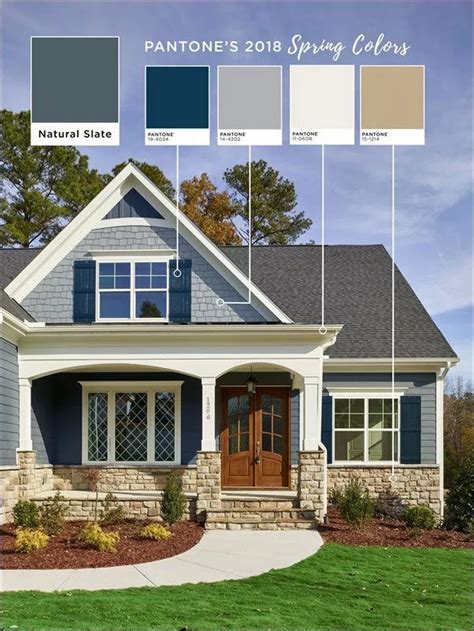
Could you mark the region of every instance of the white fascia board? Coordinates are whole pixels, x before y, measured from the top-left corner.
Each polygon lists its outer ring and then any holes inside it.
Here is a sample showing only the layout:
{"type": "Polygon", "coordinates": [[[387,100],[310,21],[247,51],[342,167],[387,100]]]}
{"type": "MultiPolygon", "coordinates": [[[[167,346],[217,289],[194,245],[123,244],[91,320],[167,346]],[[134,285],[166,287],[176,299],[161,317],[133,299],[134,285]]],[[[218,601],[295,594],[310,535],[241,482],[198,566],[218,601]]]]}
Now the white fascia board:
{"type": "MultiPolygon", "coordinates": [[[[352,372],[384,372],[391,371],[392,366],[392,362],[390,358],[329,358],[325,355],[323,367],[325,372],[339,372],[343,371],[352,372]]],[[[396,369],[399,373],[404,370],[416,370],[420,372],[436,372],[441,368],[459,363],[460,358],[432,357],[426,357],[424,358],[395,358],[395,365],[396,369]]]]}
{"type": "MultiPolygon", "coordinates": [[[[246,291],[249,285],[247,277],[233,264],[213,242],[209,239],[134,165],[129,163],[38,255],[5,289],[7,294],[20,303],[60,261],[99,223],[113,207],[131,188],[135,188],[152,206],[157,202],[174,217],[178,216],[180,225],[188,241],[206,260],[213,259],[214,265],[228,282],[241,293],[246,291]]],[[[251,293],[262,306],[282,322],[291,324],[292,320],[257,287],[250,282],[251,293]]]]}

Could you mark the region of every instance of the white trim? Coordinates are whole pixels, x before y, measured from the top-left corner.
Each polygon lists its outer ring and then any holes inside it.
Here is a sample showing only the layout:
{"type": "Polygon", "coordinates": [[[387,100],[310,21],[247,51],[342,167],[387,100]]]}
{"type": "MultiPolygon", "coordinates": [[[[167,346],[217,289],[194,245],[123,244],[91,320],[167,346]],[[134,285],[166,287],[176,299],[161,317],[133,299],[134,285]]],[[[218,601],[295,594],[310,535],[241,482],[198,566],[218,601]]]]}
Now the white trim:
{"type": "Polygon", "coordinates": [[[181,389],[184,381],[127,381],[78,381],[82,388],[82,448],[81,465],[110,466],[168,466],[181,464],[181,389]],[[138,391],[147,393],[147,460],[135,462],[115,461],[115,418],[113,394],[117,392],[126,392],[130,390],[138,391]],[[175,396],[175,440],[174,449],[175,457],[173,461],[154,461],[155,443],[153,396],[157,392],[173,392],[175,396]],[[89,461],[87,457],[88,451],[88,394],[96,392],[107,393],[107,400],[108,434],[107,439],[108,457],[106,461],[89,461]]]}
{"type": "Polygon", "coordinates": [[[343,466],[363,465],[386,466],[399,465],[400,461],[400,439],[401,435],[400,426],[400,411],[401,413],[400,399],[402,393],[393,393],[385,388],[385,392],[340,392],[333,395],[332,418],[332,463],[343,466]],[[338,399],[364,399],[364,428],[335,428],[335,406],[334,401],[338,399]],[[371,399],[380,399],[397,400],[397,427],[376,429],[370,429],[368,424],[369,418],[369,408],[368,401],[371,399]],[[369,447],[369,437],[370,431],[378,431],[388,433],[397,434],[398,449],[397,450],[398,460],[373,461],[368,459],[369,447]],[[363,432],[364,444],[364,460],[336,460],[335,455],[336,446],[335,444],[336,432],[351,432],[359,431],[363,432]]]}
{"type": "Polygon", "coordinates": [[[31,418],[32,414],[31,395],[32,383],[30,379],[23,378],[19,378],[19,451],[30,451],[33,449],[32,436],[32,427],[31,418]]]}
{"type": "MultiPolygon", "coordinates": [[[[326,385],[325,387],[330,395],[336,395],[340,398],[350,398],[356,395],[369,398],[376,398],[381,395],[385,395],[390,391],[390,398],[392,398],[392,389],[388,390],[387,385],[375,386],[364,384],[366,385],[354,386],[350,386],[326,385]]],[[[395,386],[394,391],[398,398],[403,395],[406,389],[406,386],[395,386]]]]}
{"type": "Polygon", "coordinates": [[[114,250],[93,250],[88,253],[92,258],[101,262],[130,262],[134,261],[143,262],[147,262],[153,259],[161,260],[162,259],[170,259],[175,255],[176,250],[172,248],[159,248],[155,249],[136,249],[114,250]],[[111,259],[109,261],[105,259],[111,259]]]}
{"type": "MultiPolygon", "coordinates": [[[[172,217],[178,216],[184,238],[240,293],[245,293],[249,285],[246,275],[205,235],[133,164],[129,163],[124,168],[38,255],[35,259],[20,272],[5,289],[6,293],[20,303],[66,255],[70,252],[131,188],[135,188],[151,205],[158,205],[161,211],[163,207],[172,217]]],[[[291,319],[252,282],[250,291],[267,313],[271,314],[283,323],[292,323],[291,319]]]]}
{"type": "Polygon", "coordinates": [[[439,473],[440,479],[440,515],[444,516],[444,430],[444,381],[451,366],[451,362],[448,362],[447,366],[438,372],[436,382],[436,462],[440,469],[439,473]]]}
{"type": "Polygon", "coordinates": [[[126,217],[122,218],[102,219],[99,224],[91,229],[90,231],[113,227],[145,226],[166,227],[171,227],[170,223],[165,219],[139,217],[126,217]]]}

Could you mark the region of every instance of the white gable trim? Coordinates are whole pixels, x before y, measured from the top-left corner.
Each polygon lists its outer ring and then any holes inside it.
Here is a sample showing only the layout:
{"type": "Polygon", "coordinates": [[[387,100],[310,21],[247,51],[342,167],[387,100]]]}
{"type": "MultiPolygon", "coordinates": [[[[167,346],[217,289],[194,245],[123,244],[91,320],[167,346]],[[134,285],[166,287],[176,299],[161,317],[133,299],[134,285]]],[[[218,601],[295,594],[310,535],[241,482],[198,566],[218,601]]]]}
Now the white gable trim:
{"type": "MultiPolygon", "coordinates": [[[[197,228],[137,167],[129,163],[45,248],[5,289],[6,293],[20,303],[75,246],[94,228],[99,228],[98,224],[130,189],[134,188],[152,205],[159,203],[173,218],[178,212],[182,236],[240,293],[246,296],[249,286],[248,279],[223,253],[220,249],[197,228]]],[[[249,288],[257,304],[254,306],[266,315],[272,315],[285,323],[292,323],[291,319],[252,282],[249,288]]]]}

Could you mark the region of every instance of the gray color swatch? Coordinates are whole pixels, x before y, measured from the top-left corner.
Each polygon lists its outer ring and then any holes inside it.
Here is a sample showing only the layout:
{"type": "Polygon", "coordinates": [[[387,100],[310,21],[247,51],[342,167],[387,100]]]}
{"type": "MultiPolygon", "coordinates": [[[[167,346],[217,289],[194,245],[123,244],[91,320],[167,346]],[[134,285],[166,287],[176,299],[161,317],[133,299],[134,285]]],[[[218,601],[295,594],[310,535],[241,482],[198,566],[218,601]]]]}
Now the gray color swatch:
{"type": "Polygon", "coordinates": [[[281,97],[282,91],[281,68],[277,66],[221,66],[218,70],[219,74],[218,107],[218,123],[219,129],[230,129],[234,130],[247,129],[281,129],[281,97]]]}
{"type": "Polygon", "coordinates": [[[32,122],[45,123],[109,123],[118,122],[119,110],[118,83],[119,79],[119,40],[114,37],[80,37],[76,38],[62,37],[32,37],[32,45],[31,90],[32,122]]]}

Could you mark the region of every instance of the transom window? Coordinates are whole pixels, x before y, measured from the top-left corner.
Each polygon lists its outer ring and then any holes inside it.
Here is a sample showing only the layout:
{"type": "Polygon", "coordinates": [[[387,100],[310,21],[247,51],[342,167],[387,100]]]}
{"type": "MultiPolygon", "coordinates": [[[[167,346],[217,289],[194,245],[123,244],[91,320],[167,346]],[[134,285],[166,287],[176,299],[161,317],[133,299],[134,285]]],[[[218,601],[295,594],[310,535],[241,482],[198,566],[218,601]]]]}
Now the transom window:
{"type": "Polygon", "coordinates": [[[180,395],[182,382],[143,383],[117,382],[88,383],[83,382],[83,463],[169,463],[178,464],[180,460],[180,395]]]}
{"type": "Polygon", "coordinates": [[[164,320],[168,319],[168,261],[131,261],[129,262],[99,262],[98,287],[98,319],[108,320],[127,319],[143,319],[164,320]]]}
{"type": "Polygon", "coordinates": [[[333,462],[398,462],[399,456],[399,399],[372,397],[345,398],[334,397],[334,421],[333,462]]]}

